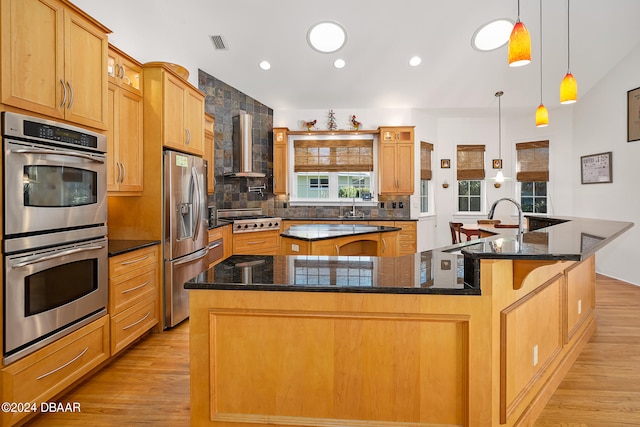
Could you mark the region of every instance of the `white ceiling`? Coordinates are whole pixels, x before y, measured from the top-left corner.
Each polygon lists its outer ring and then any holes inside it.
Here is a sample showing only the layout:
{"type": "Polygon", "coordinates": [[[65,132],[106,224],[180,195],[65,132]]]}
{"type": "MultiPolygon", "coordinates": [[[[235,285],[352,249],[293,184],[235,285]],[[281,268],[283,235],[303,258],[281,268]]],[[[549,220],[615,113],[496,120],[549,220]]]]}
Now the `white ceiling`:
{"type": "MultiPolygon", "coordinates": [[[[512,68],[507,66],[507,46],[491,52],[478,52],[471,47],[471,36],[480,25],[499,17],[516,19],[518,0],[324,0],[320,1],[266,0],[71,0],[112,30],[111,42],[140,61],[170,61],[186,66],[192,74],[191,81],[196,82],[199,68],[274,109],[381,108],[407,108],[426,109],[438,114],[469,112],[496,106],[494,92],[503,89],[502,109],[535,111],[540,99],[540,0],[520,0],[520,15],[532,36],[532,63],[524,67],[512,68]],[[306,44],[306,33],[311,25],[322,20],[338,21],[347,29],[348,37],[345,47],[334,54],[317,53],[306,44]],[[209,35],[222,35],[228,50],[215,50],[209,35]],[[411,68],[407,62],[412,55],[422,56],[421,66],[411,68]],[[266,58],[273,66],[267,73],[258,68],[258,63],[266,58]],[[347,61],[345,69],[335,69],[332,64],[337,57],[347,61]]],[[[583,96],[640,41],[640,0],[572,0],[571,5],[571,70],[578,81],[579,96],[583,96]]],[[[543,100],[549,110],[559,106],[559,84],[567,69],[567,2],[563,0],[544,0],[543,7],[543,100]]]]}

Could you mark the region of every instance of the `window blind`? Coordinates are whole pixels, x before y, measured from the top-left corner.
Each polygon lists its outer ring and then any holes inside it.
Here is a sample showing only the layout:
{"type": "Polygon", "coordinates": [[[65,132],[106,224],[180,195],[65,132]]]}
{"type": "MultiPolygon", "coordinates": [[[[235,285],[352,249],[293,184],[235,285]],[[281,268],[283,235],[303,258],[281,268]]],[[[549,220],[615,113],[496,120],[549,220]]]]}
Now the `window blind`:
{"type": "Polygon", "coordinates": [[[421,180],[432,180],[432,175],[431,156],[433,149],[433,144],[427,142],[421,141],[420,144],[420,172],[421,180]]]}
{"type": "Polygon", "coordinates": [[[367,171],[373,171],[373,140],[294,140],[294,172],[310,172],[325,171],[329,172],[344,171],[350,172],[367,171]]]}
{"type": "Polygon", "coordinates": [[[481,180],[485,178],[484,161],[485,145],[457,145],[457,180],[481,180]]]}
{"type": "Polygon", "coordinates": [[[544,141],[539,141],[519,143],[516,144],[517,162],[517,169],[516,180],[522,182],[533,182],[531,181],[545,182],[549,181],[549,140],[544,141]]]}

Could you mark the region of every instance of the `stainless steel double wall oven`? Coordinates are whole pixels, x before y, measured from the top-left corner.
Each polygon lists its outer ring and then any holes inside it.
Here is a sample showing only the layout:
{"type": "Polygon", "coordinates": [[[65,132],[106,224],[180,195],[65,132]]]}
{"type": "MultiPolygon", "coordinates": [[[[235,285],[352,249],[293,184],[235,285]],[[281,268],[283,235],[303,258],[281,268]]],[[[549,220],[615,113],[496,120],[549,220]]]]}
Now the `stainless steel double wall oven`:
{"type": "Polygon", "coordinates": [[[4,341],[3,355],[5,364],[12,362],[106,314],[108,291],[106,168],[106,137],[98,133],[66,124],[9,112],[2,115],[3,167],[3,205],[4,341]]]}

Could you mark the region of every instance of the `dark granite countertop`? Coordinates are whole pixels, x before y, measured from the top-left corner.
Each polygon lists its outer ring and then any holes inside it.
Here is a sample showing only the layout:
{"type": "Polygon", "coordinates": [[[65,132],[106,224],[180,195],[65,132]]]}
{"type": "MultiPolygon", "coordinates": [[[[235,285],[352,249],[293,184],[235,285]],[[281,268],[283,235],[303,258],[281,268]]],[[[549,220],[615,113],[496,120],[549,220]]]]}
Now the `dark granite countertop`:
{"type": "Polygon", "coordinates": [[[339,221],[387,221],[391,222],[398,221],[413,221],[417,222],[419,219],[411,218],[390,218],[368,217],[333,217],[329,218],[325,217],[302,218],[282,217],[281,220],[302,221],[324,221],[328,222],[339,221]]]}
{"type": "Polygon", "coordinates": [[[290,227],[280,234],[283,237],[291,238],[299,240],[310,241],[324,240],[342,237],[375,233],[380,233],[396,231],[400,231],[402,228],[386,226],[378,226],[359,224],[310,224],[306,225],[298,225],[290,227]]]}
{"type": "Polygon", "coordinates": [[[122,254],[146,247],[161,244],[160,240],[111,240],[111,238],[108,242],[108,256],[110,257],[122,254]]]}
{"type": "Polygon", "coordinates": [[[632,222],[625,222],[569,217],[562,217],[566,222],[526,233],[521,236],[514,229],[498,229],[502,234],[400,257],[261,256],[233,256],[185,283],[185,289],[294,291],[355,292],[404,294],[481,295],[481,286],[479,279],[479,260],[485,259],[578,260],[585,259],[633,226],[632,222]]]}

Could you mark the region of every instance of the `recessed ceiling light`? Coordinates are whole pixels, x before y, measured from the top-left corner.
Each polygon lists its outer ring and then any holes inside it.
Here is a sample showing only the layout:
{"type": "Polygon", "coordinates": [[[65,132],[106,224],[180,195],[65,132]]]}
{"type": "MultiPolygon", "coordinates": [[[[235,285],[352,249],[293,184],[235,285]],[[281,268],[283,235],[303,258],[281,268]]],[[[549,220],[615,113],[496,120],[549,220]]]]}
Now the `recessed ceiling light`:
{"type": "Polygon", "coordinates": [[[345,67],[346,63],[343,59],[336,59],[334,62],[334,67],[340,69],[345,67]]]}
{"type": "Polygon", "coordinates": [[[507,43],[514,25],[513,21],[505,18],[501,18],[490,22],[479,27],[474,33],[472,37],[471,43],[474,49],[481,51],[491,51],[499,48],[507,43]]]}
{"type": "Polygon", "coordinates": [[[409,64],[414,67],[419,65],[421,62],[421,58],[418,56],[414,56],[409,60],[409,64]]]}
{"type": "Polygon", "coordinates": [[[269,70],[271,68],[271,64],[267,61],[265,60],[260,62],[259,67],[263,70],[269,70]]]}
{"type": "Polygon", "coordinates": [[[323,53],[331,53],[336,51],[343,47],[346,41],[346,31],[340,24],[330,21],[323,21],[312,26],[307,33],[307,43],[314,49],[323,53]]]}

